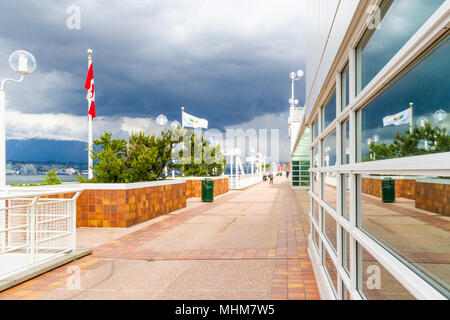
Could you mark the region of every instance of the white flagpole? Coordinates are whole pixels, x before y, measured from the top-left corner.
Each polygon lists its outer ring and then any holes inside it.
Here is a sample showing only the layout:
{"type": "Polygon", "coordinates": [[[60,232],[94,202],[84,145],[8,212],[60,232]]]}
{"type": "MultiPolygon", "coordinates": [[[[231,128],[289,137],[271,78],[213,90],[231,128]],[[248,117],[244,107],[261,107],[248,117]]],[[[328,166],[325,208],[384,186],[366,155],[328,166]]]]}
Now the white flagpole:
{"type": "Polygon", "coordinates": [[[410,105],[410,132],[412,135],[413,125],[413,111],[414,103],[411,102],[410,105]]]}
{"type": "MultiPolygon", "coordinates": [[[[92,143],[93,137],[93,121],[92,117],[89,113],[88,116],[88,179],[92,179],[93,177],[93,168],[92,170],[93,163],[91,155],[91,151],[93,150],[93,141],[92,143]]],[[[88,54],[88,71],[92,63],[92,55],[93,51],[89,48],[87,52],[88,54]]],[[[88,100],[88,112],[90,107],[90,102],[88,100]]]]}

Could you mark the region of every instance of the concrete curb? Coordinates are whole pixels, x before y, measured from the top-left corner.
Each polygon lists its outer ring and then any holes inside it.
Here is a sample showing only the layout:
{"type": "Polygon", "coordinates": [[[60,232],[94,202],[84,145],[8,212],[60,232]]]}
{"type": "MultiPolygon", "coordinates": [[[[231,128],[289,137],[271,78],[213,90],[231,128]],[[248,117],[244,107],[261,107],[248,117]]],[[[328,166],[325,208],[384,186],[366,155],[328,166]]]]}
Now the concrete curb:
{"type": "Polygon", "coordinates": [[[4,291],[8,289],[45,273],[52,270],[88,255],[92,254],[92,249],[78,249],[74,252],[70,253],[51,261],[42,264],[22,272],[14,275],[5,279],[0,280],[0,292],[4,291]]]}

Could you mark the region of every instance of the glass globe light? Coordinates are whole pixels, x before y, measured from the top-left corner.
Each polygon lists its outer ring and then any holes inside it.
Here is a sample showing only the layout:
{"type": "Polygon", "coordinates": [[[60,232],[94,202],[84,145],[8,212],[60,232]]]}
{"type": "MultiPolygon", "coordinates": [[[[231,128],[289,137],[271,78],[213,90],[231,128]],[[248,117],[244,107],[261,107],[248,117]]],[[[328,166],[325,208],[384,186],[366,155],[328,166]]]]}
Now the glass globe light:
{"type": "Polygon", "coordinates": [[[157,124],[161,126],[163,126],[167,125],[168,121],[167,117],[166,116],[161,114],[162,115],[159,115],[156,119],[157,124]]]}
{"type": "Polygon", "coordinates": [[[13,71],[14,71],[23,75],[27,75],[30,74],[35,71],[37,65],[35,57],[29,52],[24,50],[17,50],[12,53],[9,58],[9,64],[13,71]]]}
{"type": "Polygon", "coordinates": [[[304,71],[300,69],[300,70],[297,71],[297,76],[298,78],[302,78],[304,74],[304,71]]]}
{"type": "Polygon", "coordinates": [[[423,117],[419,117],[417,121],[417,125],[420,127],[424,128],[428,122],[428,119],[427,118],[422,116],[423,117]]]}
{"type": "Polygon", "coordinates": [[[374,143],[378,143],[380,140],[380,136],[376,135],[373,136],[373,141],[374,143]]]}
{"type": "Polygon", "coordinates": [[[290,75],[290,79],[293,80],[296,78],[296,73],[295,72],[291,72],[290,75]]]}
{"type": "Polygon", "coordinates": [[[436,121],[439,122],[443,122],[447,117],[447,112],[445,112],[445,111],[441,109],[441,110],[436,111],[433,116],[436,121]]]}
{"type": "Polygon", "coordinates": [[[180,122],[179,122],[175,120],[175,122],[174,120],[171,124],[171,128],[173,131],[177,129],[181,128],[181,126],[180,122]]]}

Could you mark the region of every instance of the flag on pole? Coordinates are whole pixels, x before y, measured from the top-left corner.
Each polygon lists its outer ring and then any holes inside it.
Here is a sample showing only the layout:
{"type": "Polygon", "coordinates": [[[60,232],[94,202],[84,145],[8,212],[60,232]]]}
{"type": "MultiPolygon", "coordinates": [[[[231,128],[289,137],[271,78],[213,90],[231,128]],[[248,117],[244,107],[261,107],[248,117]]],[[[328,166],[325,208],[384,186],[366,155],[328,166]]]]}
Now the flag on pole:
{"type": "Polygon", "coordinates": [[[394,115],[384,117],[383,119],[383,123],[384,127],[393,125],[397,126],[403,124],[410,124],[411,120],[411,108],[394,115]]]}
{"type": "Polygon", "coordinates": [[[91,62],[89,67],[87,76],[85,84],[85,89],[89,91],[87,92],[88,108],[88,114],[91,115],[91,116],[93,120],[96,116],[95,107],[95,95],[94,82],[93,67],[93,63],[91,62]]]}
{"type": "Polygon", "coordinates": [[[182,117],[182,126],[185,127],[199,128],[208,129],[208,122],[206,119],[202,119],[183,112],[182,117]]]}

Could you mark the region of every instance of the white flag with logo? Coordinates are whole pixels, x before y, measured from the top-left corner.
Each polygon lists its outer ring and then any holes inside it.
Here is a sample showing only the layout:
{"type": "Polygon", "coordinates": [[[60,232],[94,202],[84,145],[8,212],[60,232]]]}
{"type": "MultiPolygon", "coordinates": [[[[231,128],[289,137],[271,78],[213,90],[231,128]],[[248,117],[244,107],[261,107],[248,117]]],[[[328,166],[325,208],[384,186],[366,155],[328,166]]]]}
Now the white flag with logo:
{"type": "Polygon", "coordinates": [[[201,128],[208,129],[208,122],[206,119],[202,119],[183,112],[182,119],[182,126],[184,127],[201,128]]]}
{"type": "Polygon", "coordinates": [[[394,115],[384,117],[383,119],[383,123],[384,127],[393,125],[397,126],[403,124],[409,124],[411,119],[411,109],[407,109],[407,110],[401,112],[394,115]]]}

